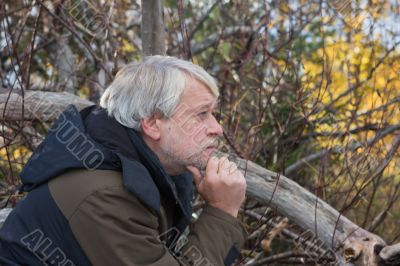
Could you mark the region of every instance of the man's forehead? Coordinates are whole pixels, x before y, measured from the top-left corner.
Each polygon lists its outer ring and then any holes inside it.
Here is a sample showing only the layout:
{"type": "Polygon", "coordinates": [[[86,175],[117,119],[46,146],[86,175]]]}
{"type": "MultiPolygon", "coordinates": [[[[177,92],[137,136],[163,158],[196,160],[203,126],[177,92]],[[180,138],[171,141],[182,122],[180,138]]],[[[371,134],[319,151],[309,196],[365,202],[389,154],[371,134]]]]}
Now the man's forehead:
{"type": "Polygon", "coordinates": [[[186,82],[185,85],[184,94],[189,94],[187,95],[194,94],[209,94],[213,95],[213,94],[210,88],[203,83],[199,81],[193,79],[192,78],[190,82],[186,82]]]}
{"type": "Polygon", "coordinates": [[[193,94],[192,95],[188,95],[182,99],[181,104],[187,105],[189,109],[193,109],[191,110],[202,108],[215,108],[218,104],[219,101],[217,97],[216,97],[211,94],[207,96],[203,95],[199,95],[193,94]]]}

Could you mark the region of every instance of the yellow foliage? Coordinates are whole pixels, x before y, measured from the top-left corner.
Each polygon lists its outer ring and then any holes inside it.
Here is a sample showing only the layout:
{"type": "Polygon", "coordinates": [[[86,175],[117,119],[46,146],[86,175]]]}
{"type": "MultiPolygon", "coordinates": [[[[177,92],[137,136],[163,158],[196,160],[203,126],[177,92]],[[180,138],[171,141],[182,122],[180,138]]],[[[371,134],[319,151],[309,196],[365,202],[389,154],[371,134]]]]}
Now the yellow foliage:
{"type": "MultiPolygon", "coordinates": [[[[23,160],[27,158],[31,155],[31,151],[26,148],[27,147],[20,146],[20,147],[13,149],[9,148],[8,151],[8,155],[9,155],[11,160],[18,160],[22,159],[23,160]]],[[[0,158],[2,161],[6,161],[7,159],[7,152],[6,148],[2,148],[1,150],[0,148],[0,158]]]]}
{"type": "MultiPolygon", "coordinates": [[[[400,64],[395,54],[385,57],[386,50],[377,42],[366,41],[366,37],[360,33],[352,35],[351,42],[345,41],[333,42],[316,51],[312,57],[303,60],[305,74],[301,80],[304,88],[310,91],[311,95],[308,106],[315,106],[315,101],[320,102],[322,111],[328,105],[334,114],[333,121],[326,122],[323,120],[329,118],[325,112],[320,112],[309,117],[310,120],[318,120],[323,122],[314,124],[317,132],[344,132],[359,127],[362,121],[368,120],[368,123],[387,124],[393,125],[400,123],[400,115],[398,104],[393,104],[382,110],[373,112],[373,115],[367,115],[363,119],[348,125],[351,120],[353,110],[358,114],[362,114],[386,104],[395,97],[399,97],[400,83],[400,64]]],[[[378,156],[382,156],[391,146],[393,140],[389,136],[380,143],[371,152],[378,156]]],[[[320,146],[325,147],[331,147],[337,145],[343,146],[346,140],[335,140],[335,138],[320,138],[320,146]]],[[[376,132],[367,132],[356,134],[350,138],[365,141],[375,136],[376,132]]],[[[388,167],[387,172],[394,172],[395,162],[388,167]]]]}
{"type": "Polygon", "coordinates": [[[31,155],[31,151],[26,148],[27,147],[20,146],[16,147],[10,146],[8,148],[8,157],[7,155],[7,151],[5,147],[1,148],[0,151],[0,166],[2,167],[9,168],[8,160],[13,161],[12,165],[13,171],[18,172],[22,171],[23,166],[31,155]]]}
{"type": "Polygon", "coordinates": [[[1,149],[0,150],[0,158],[2,158],[2,159],[6,158],[7,155],[6,150],[7,149],[3,148],[1,149]]]}
{"type": "Polygon", "coordinates": [[[127,40],[126,39],[122,39],[122,44],[121,48],[122,52],[126,53],[133,52],[135,51],[135,47],[127,40]]]}
{"type": "Polygon", "coordinates": [[[16,149],[13,151],[13,155],[14,159],[18,159],[22,156],[24,156],[24,157],[29,154],[30,154],[30,152],[27,148],[23,147],[19,147],[21,148],[16,149]]]}

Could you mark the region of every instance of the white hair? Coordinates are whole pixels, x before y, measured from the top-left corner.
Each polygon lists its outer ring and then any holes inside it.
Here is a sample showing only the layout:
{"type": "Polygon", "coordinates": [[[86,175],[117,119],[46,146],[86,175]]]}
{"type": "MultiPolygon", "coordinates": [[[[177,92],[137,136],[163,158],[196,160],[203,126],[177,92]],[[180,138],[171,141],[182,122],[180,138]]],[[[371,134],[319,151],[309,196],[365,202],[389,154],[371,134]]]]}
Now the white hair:
{"type": "Polygon", "coordinates": [[[201,82],[208,87],[211,93],[217,97],[219,96],[218,88],[214,79],[201,67],[190,62],[173,57],[156,55],[146,57],[140,62],[133,62],[126,65],[118,72],[114,80],[105,91],[100,100],[100,106],[107,109],[108,114],[113,117],[120,123],[125,126],[133,129],[140,130],[140,119],[147,118],[157,113],[162,115],[162,117],[171,117],[180,101],[183,94],[188,76],[201,82]]]}

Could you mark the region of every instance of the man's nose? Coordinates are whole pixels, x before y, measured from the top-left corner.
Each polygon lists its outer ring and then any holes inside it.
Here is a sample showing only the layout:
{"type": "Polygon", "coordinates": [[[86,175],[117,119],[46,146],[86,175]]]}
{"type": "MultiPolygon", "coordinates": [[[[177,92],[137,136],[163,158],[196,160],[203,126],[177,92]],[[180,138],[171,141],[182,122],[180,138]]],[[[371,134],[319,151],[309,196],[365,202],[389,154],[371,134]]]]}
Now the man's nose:
{"type": "Polygon", "coordinates": [[[209,123],[207,130],[207,135],[212,135],[221,136],[223,134],[223,130],[222,126],[221,126],[213,115],[212,116],[209,123]]]}

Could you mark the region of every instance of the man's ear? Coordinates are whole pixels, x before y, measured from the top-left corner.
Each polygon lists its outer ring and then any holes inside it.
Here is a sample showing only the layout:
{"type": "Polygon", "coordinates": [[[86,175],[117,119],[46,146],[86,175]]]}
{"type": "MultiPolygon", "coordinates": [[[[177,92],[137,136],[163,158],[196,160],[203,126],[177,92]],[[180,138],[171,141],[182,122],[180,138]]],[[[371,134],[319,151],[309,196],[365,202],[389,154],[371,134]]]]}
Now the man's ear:
{"type": "Polygon", "coordinates": [[[143,133],[144,134],[155,141],[159,140],[161,135],[158,119],[153,115],[152,117],[148,118],[142,118],[141,121],[141,125],[143,133]]]}

